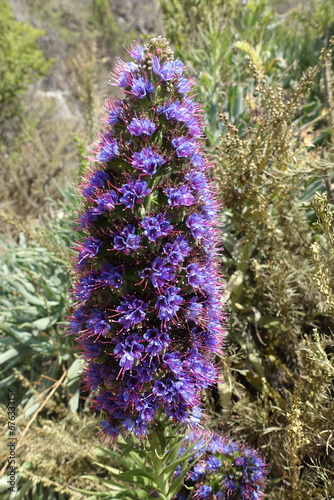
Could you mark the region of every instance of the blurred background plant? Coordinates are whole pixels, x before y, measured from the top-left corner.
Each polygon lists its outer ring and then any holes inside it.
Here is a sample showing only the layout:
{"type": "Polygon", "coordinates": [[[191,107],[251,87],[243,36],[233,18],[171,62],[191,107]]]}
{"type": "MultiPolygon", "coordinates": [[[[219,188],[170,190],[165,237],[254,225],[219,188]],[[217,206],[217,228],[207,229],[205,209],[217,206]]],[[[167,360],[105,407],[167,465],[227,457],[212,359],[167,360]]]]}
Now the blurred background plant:
{"type": "MultiPolygon", "coordinates": [[[[274,500],[334,499],[333,398],[333,156],[333,50],[326,51],[334,32],[334,3],[330,0],[310,0],[304,3],[263,0],[160,0],[160,11],[166,36],[197,79],[197,93],[207,113],[207,145],[216,158],[215,176],[226,215],[221,231],[224,242],[223,267],[229,304],[228,353],[222,363],[222,382],[206,397],[212,427],[256,447],[271,465],[267,498],[274,500]]],[[[75,219],[77,200],[64,186],[75,183],[85,167],[85,146],[92,138],[100,98],[107,93],[105,82],[116,53],[133,39],[145,40],[151,33],[134,23],[124,31],[125,13],[119,14],[119,2],[102,0],[81,2],[25,0],[9,3],[16,9],[17,22],[4,1],[1,5],[0,29],[0,54],[0,105],[6,119],[0,121],[1,174],[1,291],[1,402],[9,385],[17,386],[21,429],[19,499],[99,498],[99,492],[107,495],[111,484],[105,471],[93,462],[113,467],[113,458],[98,447],[94,417],[86,414],[85,394],[79,388],[77,376],[78,363],[68,339],[59,336],[67,305],[69,256],[72,238],[69,220],[75,219]],[[19,47],[22,55],[19,66],[11,64],[19,47]],[[95,496],[74,491],[74,487],[96,492],[95,496]]],[[[159,22],[153,29],[161,35],[159,22]]]]}

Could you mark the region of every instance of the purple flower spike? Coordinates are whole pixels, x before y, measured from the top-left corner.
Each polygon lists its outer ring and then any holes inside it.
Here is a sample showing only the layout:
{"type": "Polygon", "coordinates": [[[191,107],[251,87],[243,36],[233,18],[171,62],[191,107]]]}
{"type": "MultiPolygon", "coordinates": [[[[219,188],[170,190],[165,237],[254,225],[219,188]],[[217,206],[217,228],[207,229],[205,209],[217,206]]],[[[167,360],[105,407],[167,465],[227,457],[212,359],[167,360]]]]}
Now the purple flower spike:
{"type": "MultiPolygon", "coordinates": [[[[128,50],[132,62],[118,61],[112,80],[124,98],[108,98],[104,106],[104,129],[93,149],[101,165],[89,168],[81,183],[82,207],[79,218],[84,236],[78,244],[75,270],[73,311],[69,321],[70,332],[75,336],[86,365],[84,376],[86,390],[93,390],[93,408],[106,414],[100,428],[113,439],[123,430],[140,436],[152,431],[162,413],[175,422],[181,422],[195,427],[201,424],[201,393],[217,380],[215,357],[220,354],[223,335],[223,316],[220,310],[222,285],[219,276],[220,266],[216,242],[217,208],[212,184],[207,172],[211,166],[204,155],[203,114],[194,96],[193,84],[182,61],[173,58],[173,53],[165,40],[158,38],[143,46],[135,44],[128,50]]],[[[219,469],[219,458],[211,458],[201,474],[210,474],[219,469]]],[[[203,484],[203,489],[193,489],[199,499],[209,496],[209,484],[203,484]]]]}
{"type": "MultiPolygon", "coordinates": [[[[224,499],[234,498],[242,500],[253,500],[260,499],[265,496],[263,491],[268,471],[265,462],[255,451],[242,444],[234,442],[216,433],[211,433],[205,431],[199,432],[195,431],[189,434],[183,448],[179,451],[180,455],[189,445],[193,444],[193,451],[199,450],[200,460],[196,461],[196,455],[189,459],[190,469],[186,477],[185,484],[172,500],[181,500],[224,499]],[[194,465],[191,465],[194,460],[194,465]]],[[[175,480],[180,473],[179,469],[175,474],[175,480]]]]}

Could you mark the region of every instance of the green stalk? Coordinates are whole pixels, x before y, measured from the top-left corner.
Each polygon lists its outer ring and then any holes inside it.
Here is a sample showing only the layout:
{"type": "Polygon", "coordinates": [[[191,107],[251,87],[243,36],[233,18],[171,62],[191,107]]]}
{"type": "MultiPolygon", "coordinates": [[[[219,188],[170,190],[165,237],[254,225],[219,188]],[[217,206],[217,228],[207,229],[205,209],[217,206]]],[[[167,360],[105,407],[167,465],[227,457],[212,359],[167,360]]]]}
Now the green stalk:
{"type": "Polygon", "coordinates": [[[173,474],[165,474],[164,471],[167,465],[165,462],[167,453],[166,452],[167,443],[166,438],[166,432],[167,426],[161,425],[156,429],[155,433],[150,435],[148,439],[149,445],[148,449],[150,465],[152,469],[151,471],[155,479],[158,490],[157,492],[162,500],[173,500],[169,493],[171,479],[173,474]]]}

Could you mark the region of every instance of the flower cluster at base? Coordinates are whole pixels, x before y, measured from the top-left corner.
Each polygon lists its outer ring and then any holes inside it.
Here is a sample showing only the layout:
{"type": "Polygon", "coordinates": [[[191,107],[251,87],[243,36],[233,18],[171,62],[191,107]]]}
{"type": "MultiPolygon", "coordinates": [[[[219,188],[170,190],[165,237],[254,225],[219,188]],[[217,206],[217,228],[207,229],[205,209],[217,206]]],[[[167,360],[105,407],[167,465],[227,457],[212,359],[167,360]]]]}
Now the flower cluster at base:
{"type": "Polygon", "coordinates": [[[185,74],[185,66],[173,54],[165,40],[157,37],[144,47],[135,45],[128,50],[135,62],[119,62],[115,71],[113,84],[124,90],[124,99],[108,99],[105,104],[105,130],[95,145],[93,162],[80,187],[84,199],[79,228],[86,234],[77,247],[78,255],[75,267],[76,277],[74,295],[75,302],[70,320],[70,333],[75,335],[86,363],[84,379],[87,390],[92,391],[93,409],[104,411],[106,418],[101,424],[103,431],[113,437],[125,430],[143,436],[162,412],[174,421],[194,425],[198,424],[201,416],[200,401],[203,390],[211,385],[217,378],[214,356],[220,353],[223,336],[222,316],[220,304],[222,293],[218,270],[216,225],[217,209],[212,187],[206,173],[210,165],[203,154],[203,120],[200,108],[193,98],[191,81],[185,74]]]}
{"type": "Polygon", "coordinates": [[[263,492],[267,474],[267,467],[264,461],[255,451],[244,445],[230,440],[215,433],[210,436],[197,433],[191,433],[186,444],[194,442],[194,449],[200,450],[189,461],[194,461],[194,465],[188,474],[183,487],[173,500],[257,500],[265,496],[263,492]]]}

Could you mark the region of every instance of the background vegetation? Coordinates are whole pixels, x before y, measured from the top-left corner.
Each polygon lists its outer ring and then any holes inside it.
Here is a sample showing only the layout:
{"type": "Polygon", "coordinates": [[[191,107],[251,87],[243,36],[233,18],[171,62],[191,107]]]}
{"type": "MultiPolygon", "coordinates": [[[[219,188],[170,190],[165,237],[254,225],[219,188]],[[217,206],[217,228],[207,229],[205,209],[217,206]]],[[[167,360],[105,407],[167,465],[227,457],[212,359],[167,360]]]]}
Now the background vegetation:
{"type": "MultiPolygon", "coordinates": [[[[334,3],[330,0],[316,0],[301,4],[266,0],[160,0],[165,34],[198,81],[197,92],[207,114],[207,147],[215,159],[214,177],[225,208],[221,229],[224,246],[222,261],[228,304],[228,339],[220,383],[205,397],[212,427],[256,447],[271,465],[267,496],[271,500],[329,500],[334,498],[333,312],[334,308],[333,166],[334,108],[333,67],[334,3]]],[[[135,25],[125,32],[108,0],[86,1],[79,10],[75,2],[26,0],[21,5],[27,21],[17,21],[5,1],[0,6],[0,140],[2,185],[0,189],[2,238],[0,244],[0,322],[1,416],[4,422],[7,387],[17,387],[18,419],[19,495],[14,498],[55,499],[95,498],[112,490],[104,469],[95,463],[110,464],[111,456],[101,449],[95,426],[98,416],[90,414],[79,381],[80,364],[70,340],[60,336],[68,302],[70,256],[73,237],[70,221],[75,219],[78,203],[73,185],[85,168],[84,153],[97,130],[99,102],[108,91],[104,82],[115,58],[134,37],[140,42],[157,33],[141,30],[135,25]]],[[[7,491],[6,478],[1,478],[0,489],[7,491]]]]}

